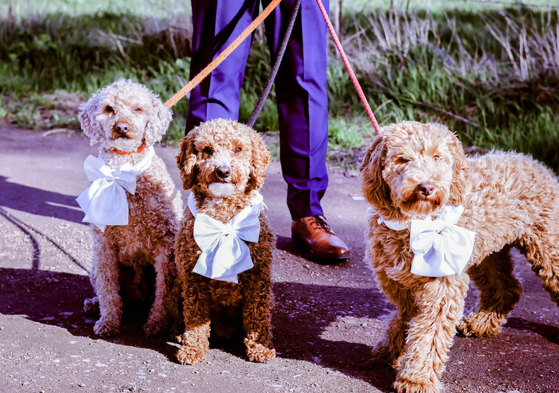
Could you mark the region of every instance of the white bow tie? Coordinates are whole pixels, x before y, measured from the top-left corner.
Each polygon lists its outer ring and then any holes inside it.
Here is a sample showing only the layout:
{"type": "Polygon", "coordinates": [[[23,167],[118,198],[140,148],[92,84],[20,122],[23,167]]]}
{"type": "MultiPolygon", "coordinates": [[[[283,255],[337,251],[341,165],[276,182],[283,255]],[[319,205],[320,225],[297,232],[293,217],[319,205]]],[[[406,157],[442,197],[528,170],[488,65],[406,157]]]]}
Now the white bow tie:
{"type": "MultiPolygon", "coordinates": [[[[455,225],[459,220],[464,210],[463,206],[446,206],[442,212],[434,218],[428,217],[423,220],[412,220],[410,231],[410,247],[414,254],[411,269],[411,273],[418,275],[430,277],[442,277],[461,274],[466,266],[473,252],[475,233],[465,228],[455,225]]],[[[385,221],[379,217],[378,223],[383,223],[392,230],[405,230],[407,225],[398,221],[385,221]]]]}
{"type": "Polygon", "coordinates": [[[84,162],[84,170],[91,183],[87,189],[82,192],[76,200],[85,213],[84,222],[94,223],[103,233],[107,225],[128,225],[129,219],[129,213],[127,197],[125,191],[135,194],[137,176],[148,168],[155,153],[152,146],[147,151],[146,155],[136,166],[127,163],[112,170],[102,159],[89,155],[84,162]]]}
{"type": "Polygon", "coordinates": [[[188,199],[188,205],[195,218],[193,233],[195,241],[202,251],[192,272],[194,272],[209,278],[229,282],[238,283],[237,275],[253,267],[250,251],[245,241],[258,242],[260,231],[260,222],[259,217],[263,204],[263,198],[261,194],[257,194],[251,201],[251,205],[247,206],[227,223],[216,220],[203,213],[197,213],[196,204],[192,192],[188,199]]]}

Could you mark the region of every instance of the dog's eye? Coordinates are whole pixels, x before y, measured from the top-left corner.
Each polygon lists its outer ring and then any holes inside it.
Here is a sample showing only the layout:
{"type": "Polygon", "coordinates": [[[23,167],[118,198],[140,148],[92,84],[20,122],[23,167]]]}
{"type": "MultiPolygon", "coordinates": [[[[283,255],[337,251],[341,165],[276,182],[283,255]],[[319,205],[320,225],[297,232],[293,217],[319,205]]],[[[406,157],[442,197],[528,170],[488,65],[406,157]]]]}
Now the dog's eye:
{"type": "Polygon", "coordinates": [[[115,112],[113,107],[109,105],[106,105],[104,108],[104,112],[108,114],[111,114],[115,112]]]}
{"type": "Polygon", "coordinates": [[[234,153],[238,153],[242,152],[242,148],[241,147],[237,147],[234,149],[234,153]]]}
{"type": "Polygon", "coordinates": [[[399,157],[396,161],[396,163],[400,164],[404,164],[410,162],[408,161],[412,161],[409,158],[405,157],[399,157]]]}
{"type": "Polygon", "coordinates": [[[207,146],[202,149],[202,152],[207,155],[212,155],[214,153],[214,149],[208,146],[207,146]]]}
{"type": "Polygon", "coordinates": [[[135,112],[140,113],[141,113],[145,110],[142,109],[144,108],[139,107],[135,108],[135,112]]]}
{"type": "Polygon", "coordinates": [[[433,154],[433,159],[437,161],[441,158],[439,154],[435,154],[434,156],[433,154]]]}

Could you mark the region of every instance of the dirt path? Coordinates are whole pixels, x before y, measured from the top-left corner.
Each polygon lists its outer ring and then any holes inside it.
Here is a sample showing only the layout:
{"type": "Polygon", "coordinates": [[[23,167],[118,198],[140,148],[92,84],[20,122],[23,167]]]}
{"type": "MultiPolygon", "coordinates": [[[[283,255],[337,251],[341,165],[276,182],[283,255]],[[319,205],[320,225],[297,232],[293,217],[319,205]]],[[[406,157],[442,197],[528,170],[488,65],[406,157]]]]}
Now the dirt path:
{"type": "MultiPolygon", "coordinates": [[[[290,244],[290,218],[285,202],[285,186],[277,162],[271,165],[263,192],[270,220],[277,237],[273,274],[276,305],[273,316],[274,336],[278,357],[266,365],[245,362],[240,344],[212,348],[206,363],[183,367],[174,361],[175,344],[162,340],[146,340],[141,333],[141,318],[129,314],[121,337],[109,340],[100,339],[92,335],[93,320],[81,313],[83,299],[93,294],[87,277],[91,256],[91,239],[88,227],[80,223],[82,215],[73,199],[88,185],[81,164],[87,155],[96,153],[87,140],[75,135],[43,135],[37,132],[15,130],[0,126],[0,370],[0,392],[371,392],[388,391],[395,374],[387,367],[368,369],[367,364],[370,349],[380,337],[391,306],[384,301],[364,260],[363,235],[366,224],[366,203],[352,198],[360,194],[359,180],[334,172],[324,203],[328,218],[336,231],[352,247],[353,257],[341,266],[319,266],[298,256],[290,244]]],[[[551,301],[519,254],[516,273],[522,278],[525,292],[499,337],[481,340],[457,337],[443,379],[447,392],[559,392],[559,310],[551,301]]],[[[164,157],[177,183],[179,178],[174,162],[176,147],[159,147],[157,152],[164,157]]],[[[475,301],[475,291],[471,291],[467,307],[471,309],[475,301]]]]}

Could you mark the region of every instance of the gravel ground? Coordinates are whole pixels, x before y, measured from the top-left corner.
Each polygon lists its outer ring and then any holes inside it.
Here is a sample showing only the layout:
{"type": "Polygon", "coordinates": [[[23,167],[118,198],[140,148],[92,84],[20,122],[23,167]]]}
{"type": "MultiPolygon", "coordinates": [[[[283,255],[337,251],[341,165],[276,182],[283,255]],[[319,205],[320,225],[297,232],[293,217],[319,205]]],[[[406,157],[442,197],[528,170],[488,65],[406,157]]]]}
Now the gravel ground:
{"type": "MultiPolygon", "coordinates": [[[[87,277],[92,253],[89,228],[81,223],[82,215],[74,199],[88,184],[81,165],[85,157],[96,152],[80,135],[53,134],[11,129],[0,124],[0,370],[0,392],[370,392],[389,391],[395,373],[388,367],[370,368],[367,363],[370,349],[379,339],[392,307],[379,292],[364,259],[364,232],[366,225],[366,203],[358,198],[360,191],[359,180],[332,169],[330,186],[324,201],[327,216],[334,229],[352,247],[352,258],[340,266],[321,266],[305,260],[293,248],[290,238],[290,218],[285,203],[285,185],[277,162],[271,164],[263,191],[271,223],[277,237],[277,249],[274,254],[273,276],[276,305],[273,313],[274,341],[279,356],[267,364],[254,364],[244,360],[241,342],[213,345],[206,362],[192,366],[180,366],[174,359],[175,343],[161,339],[145,339],[141,331],[144,315],[140,312],[127,312],[122,336],[110,340],[100,339],[92,334],[94,320],[81,313],[83,300],[93,294],[87,277]]],[[[517,275],[523,280],[524,294],[498,337],[487,339],[456,338],[443,380],[447,392],[559,392],[559,313],[520,254],[515,254],[517,275]]],[[[177,150],[173,147],[158,147],[158,152],[166,161],[175,180],[180,184],[174,160],[177,150]]],[[[473,309],[477,294],[471,289],[466,309],[473,309]]]]}

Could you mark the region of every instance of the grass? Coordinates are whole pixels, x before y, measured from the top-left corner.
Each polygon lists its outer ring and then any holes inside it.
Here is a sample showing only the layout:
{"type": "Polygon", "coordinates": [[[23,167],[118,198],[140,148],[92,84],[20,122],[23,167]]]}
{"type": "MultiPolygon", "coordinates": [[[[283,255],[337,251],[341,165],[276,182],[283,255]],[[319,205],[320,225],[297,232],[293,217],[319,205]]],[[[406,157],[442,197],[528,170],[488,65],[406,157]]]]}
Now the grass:
{"type": "MultiPolygon", "coordinates": [[[[439,16],[427,13],[416,16],[386,12],[361,17],[353,22],[356,27],[345,34],[360,33],[361,46],[369,49],[363,52],[358,46],[352,46],[357,72],[362,76],[364,88],[372,99],[376,115],[385,123],[405,119],[443,122],[456,131],[464,142],[482,147],[515,150],[533,155],[558,171],[559,161],[554,151],[559,144],[559,133],[557,129],[559,98],[559,46],[558,13],[554,11],[538,12],[526,9],[511,10],[487,12],[481,15],[467,12],[456,12],[439,16]]],[[[343,102],[352,101],[352,108],[359,107],[356,99],[348,95],[343,102]]],[[[340,86],[337,91],[350,91],[340,86]]]]}
{"type": "MultiPolygon", "coordinates": [[[[559,11],[542,0],[529,1],[538,7],[506,7],[512,0],[503,0],[496,3],[432,0],[428,2],[394,0],[394,9],[388,9],[376,0],[345,0],[342,27],[343,42],[380,125],[408,119],[443,122],[456,132],[465,144],[484,148],[511,149],[534,155],[559,172],[559,160],[554,152],[559,143],[559,31],[559,11]]],[[[101,87],[123,76],[144,83],[166,100],[189,79],[191,29],[188,6],[175,0],[161,4],[150,0],[130,1],[41,0],[30,5],[12,1],[18,8],[0,4],[0,116],[24,127],[45,129],[61,127],[77,127],[76,112],[78,104],[101,87]]],[[[360,151],[373,137],[372,129],[337,54],[332,47],[328,69],[330,112],[330,158],[343,166],[355,165],[360,151]]],[[[247,68],[240,113],[241,122],[249,118],[270,70],[268,51],[262,31],[257,31],[247,68]]],[[[182,138],[188,101],[184,99],[174,108],[175,118],[166,137],[166,142],[173,143],[182,138]]],[[[273,91],[254,127],[260,130],[278,130],[273,91]]]]}
{"type": "Polygon", "coordinates": [[[62,14],[74,17],[81,15],[87,15],[103,13],[105,12],[119,14],[132,14],[143,17],[149,17],[164,18],[172,14],[188,14],[190,11],[190,2],[182,0],[166,0],[163,2],[152,0],[79,0],[37,0],[29,1],[5,0],[0,3],[0,15],[7,15],[11,14],[19,20],[31,17],[41,17],[48,14],[62,14]]]}

